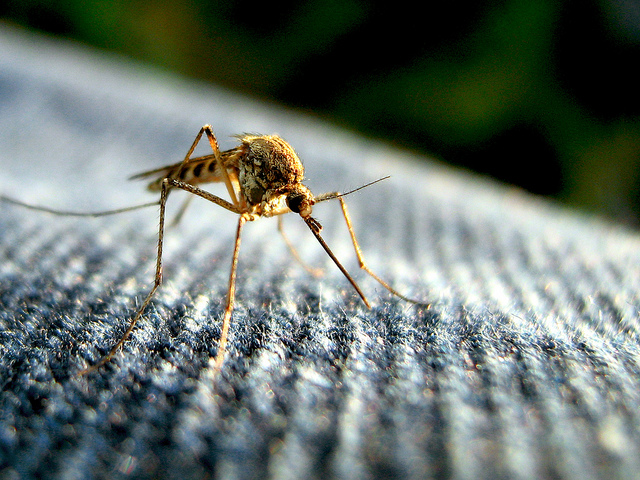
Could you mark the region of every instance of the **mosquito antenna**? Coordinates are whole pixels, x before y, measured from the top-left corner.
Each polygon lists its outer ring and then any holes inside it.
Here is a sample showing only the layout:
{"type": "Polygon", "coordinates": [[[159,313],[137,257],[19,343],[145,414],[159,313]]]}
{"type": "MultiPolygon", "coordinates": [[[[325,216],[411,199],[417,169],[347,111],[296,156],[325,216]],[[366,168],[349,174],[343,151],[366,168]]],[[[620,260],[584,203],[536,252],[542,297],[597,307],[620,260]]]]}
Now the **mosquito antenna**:
{"type": "Polygon", "coordinates": [[[97,217],[117,214],[154,206],[158,206],[158,202],[153,202],[125,207],[117,209],[95,212],[82,212],[59,210],[46,207],[29,204],[0,194],[0,200],[9,203],[29,209],[43,212],[55,215],[64,216],[87,217],[97,217]]]}
{"type": "Polygon", "coordinates": [[[309,216],[310,217],[303,217],[303,219],[326,252],[354,288],[368,308],[370,308],[370,305],[366,297],[358,285],[348,272],[333,253],[320,234],[321,226],[318,221],[309,216]]]}
{"type": "Polygon", "coordinates": [[[358,191],[368,187],[372,185],[387,179],[391,176],[386,176],[373,181],[352,190],[343,193],[335,192],[331,192],[319,195],[315,197],[315,203],[347,196],[358,191]]]}

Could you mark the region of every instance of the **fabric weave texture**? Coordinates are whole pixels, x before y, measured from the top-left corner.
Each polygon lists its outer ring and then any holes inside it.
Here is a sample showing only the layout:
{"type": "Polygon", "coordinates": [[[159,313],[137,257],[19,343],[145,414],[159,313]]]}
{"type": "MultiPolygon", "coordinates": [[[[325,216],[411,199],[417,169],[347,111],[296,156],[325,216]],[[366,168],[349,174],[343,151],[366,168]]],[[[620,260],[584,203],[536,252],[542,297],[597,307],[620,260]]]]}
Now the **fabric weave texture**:
{"type": "MultiPolygon", "coordinates": [[[[250,100],[209,85],[167,75],[122,59],[2,26],[0,30],[0,193],[34,204],[79,211],[110,209],[153,200],[142,184],[125,181],[133,173],[181,161],[201,125],[211,123],[223,149],[235,145],[231,135],[245,132],[278,133],[292,144],[306,166],[306,185],[316,193],[348,190],[386,175],[392,177],[346,198],[367,264],[402,293],[432,305],[421,308],[394,297],[359,269],[337,202],[327,202],[314,210],[328,242],[368,295],[373,307],[367,310],[297,216],[285,217],[285,229],[307,263],[324,268],[324,276],[314,279],[290,255],[271,218],[247,223],[240,253],[236,301],[227,360],[217,376],[213,369],[230,265],[236,216],[195,198],[180,225],[167,231],[163,285],[123,349],[101,370],[80,378],[76,372],[101,358],[120,337],[153,282],[158,212],[152,208],[104,218],[59,217],[0,202],[0,479],[202,478],[347,479],[633,479],[640,470],[640,243],[636,233],[380,143],[341,130],[301,114],[250,100]]],[[[170,201],[170,215],[181,205],[178,193],[170,201]]]]}

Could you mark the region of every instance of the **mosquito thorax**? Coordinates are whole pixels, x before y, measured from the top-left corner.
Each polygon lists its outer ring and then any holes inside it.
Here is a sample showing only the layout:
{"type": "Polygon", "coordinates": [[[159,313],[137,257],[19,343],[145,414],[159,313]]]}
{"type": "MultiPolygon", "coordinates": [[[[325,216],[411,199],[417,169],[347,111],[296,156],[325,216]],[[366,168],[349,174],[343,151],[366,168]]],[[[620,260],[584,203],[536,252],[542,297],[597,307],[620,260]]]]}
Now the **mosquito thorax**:
{"type": "Polygon", "coordinates": [[[269,192],[277,191],[290,186],[300,184],[304,176],[304,167],[294,150],[287,142],[277,135],[245,135],[240,137],[242,154],[238,158],[239,173],[238,177],[241,189],[243,194],[250,204],[257,205],[268,200],[269,192]]]}

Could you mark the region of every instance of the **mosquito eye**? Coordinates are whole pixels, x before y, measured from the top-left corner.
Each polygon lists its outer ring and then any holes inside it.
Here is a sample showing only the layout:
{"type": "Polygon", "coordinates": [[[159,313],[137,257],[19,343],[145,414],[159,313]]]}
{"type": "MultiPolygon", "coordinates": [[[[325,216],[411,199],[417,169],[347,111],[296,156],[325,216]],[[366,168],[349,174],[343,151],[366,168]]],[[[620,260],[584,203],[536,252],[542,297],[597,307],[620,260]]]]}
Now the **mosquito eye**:
{"type": "Polygon", "coordinates": [[[301,206],[304,199],[304,195],[291,195],[286,198],[286,202],[288,207],[292,212],[296,213],[300,213],[301,206]]]}

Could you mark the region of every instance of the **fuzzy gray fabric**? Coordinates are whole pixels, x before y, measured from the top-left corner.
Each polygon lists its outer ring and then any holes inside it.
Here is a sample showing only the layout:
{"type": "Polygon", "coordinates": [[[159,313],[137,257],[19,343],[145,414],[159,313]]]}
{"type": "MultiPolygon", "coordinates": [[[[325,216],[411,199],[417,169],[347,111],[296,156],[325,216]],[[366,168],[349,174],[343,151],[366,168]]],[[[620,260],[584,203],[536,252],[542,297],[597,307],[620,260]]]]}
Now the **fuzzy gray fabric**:
{"type": "MultiPolygon", "coordinates": [[[[317,206],[313,213],[323,224],[326,239],[372,301],[368,311],[297,216],[286,216],[285,228],[307,262],[325,269],[322,279],[311,277],[291,256],[270,218],[246,225],[239,262],[237,307],[232,320],[228,357],[219,376],[213,371],[237,217],[196,198],[179,226],[168,231],[163,285],[128,342],[107,366],[83,378],[75,374],[104,355],[122,334],[153,281],[158,211],[153,208],[105,218],[58,217],[0,202],[0,479],[180,478],[501,479],[632,479],[640,472],[640,359],[639,332],[640,242],[635,234],[324,124],[315,119],[69,44],[1,27],[0,36],[0,192],[34,204],[76,211],[108,209],[154,200],[142,184],[125,181],[133,173],[180,161],[201,125],[211,122],[223,148],[235,145],[230,135],[244,132],[279,133],[293,145],[306,165],[306,184],[316,193],[349,189],[389,174],[393,177],[346,198],[367,263],[399,290],[432,306],[428,309],[396,299],[359,269],[336,201],[317,206]]],[[[180,206],[177,193],[169,204],[173,212],[180,206]]]]}

